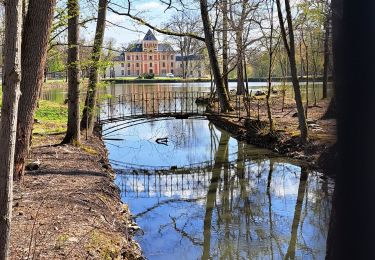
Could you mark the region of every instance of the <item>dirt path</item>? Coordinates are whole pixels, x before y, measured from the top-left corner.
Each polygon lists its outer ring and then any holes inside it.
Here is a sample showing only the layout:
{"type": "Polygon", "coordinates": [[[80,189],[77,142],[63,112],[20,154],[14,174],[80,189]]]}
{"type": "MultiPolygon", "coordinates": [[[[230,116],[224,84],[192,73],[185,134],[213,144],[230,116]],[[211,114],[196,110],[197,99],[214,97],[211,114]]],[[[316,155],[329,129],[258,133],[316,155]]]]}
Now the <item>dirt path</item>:
{"type": "Polygon", "coordinates": [[[77,148],[70,146],[52,146],[60,142],[63,136],[38,136],[33,138],[35,144],[32,150],[32,159],[41,161],[41,168],[27,173],[22,184],[16,184],[14,188],[14,199],[11,241],[11,259],[141,259],[139,246],[132,239],[131,234],[137,226],[131,221],[127,206],[122,204],[119,195],[119,190],[114,184],[111,170],[106,161],[106,151],[102,141],[96,136],[87,141],[83,141],[82,147],[77,148]]]}

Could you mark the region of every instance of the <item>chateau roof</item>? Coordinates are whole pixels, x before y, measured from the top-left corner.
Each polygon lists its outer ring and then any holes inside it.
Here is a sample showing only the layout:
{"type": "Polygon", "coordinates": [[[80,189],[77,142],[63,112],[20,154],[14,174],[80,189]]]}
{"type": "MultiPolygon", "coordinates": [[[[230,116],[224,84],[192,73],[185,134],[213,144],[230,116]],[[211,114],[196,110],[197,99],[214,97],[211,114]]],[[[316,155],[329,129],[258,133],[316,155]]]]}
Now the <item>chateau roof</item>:
{"type": "Polygon", "coordinates": [[[200,60],[203,58],[199,55],[197,55],[191,54],[193,55],[183,56],[183,57],[179,55],[180,56],[176,56],[176,61],[185,61],[189,60],[188,61],[196,60],[200,60]]]}
{"type": "Polygon", "coordinates": [[[144,38],[143,41],[157,41],[157,40],[152,31],[149,29],[144,38]]]}
{"type": "MultiPolygon", "coordinates": [[[[143,47],[141,43],[136,43],[129,45],[127,49],[126,48],[126,52],[143,52],[143,47]]],[[[174,52],[174,50],[170,44],[166,43],[159,43],[157,49],[158,52],[174,52]]]]}
{"type": "Polygon", "coordinates": [[[140,43],[133,43],[135,44],[130,44],[126,50],[128,52],[142,52],[143,50],[142,44],[140,43]]]}
{"type": "Polygon", "coordinates": [[[167,43],[162,43],[158,44],[158,51],[161,52],[172,52],[174,51],[171,45],[167,43]]]}

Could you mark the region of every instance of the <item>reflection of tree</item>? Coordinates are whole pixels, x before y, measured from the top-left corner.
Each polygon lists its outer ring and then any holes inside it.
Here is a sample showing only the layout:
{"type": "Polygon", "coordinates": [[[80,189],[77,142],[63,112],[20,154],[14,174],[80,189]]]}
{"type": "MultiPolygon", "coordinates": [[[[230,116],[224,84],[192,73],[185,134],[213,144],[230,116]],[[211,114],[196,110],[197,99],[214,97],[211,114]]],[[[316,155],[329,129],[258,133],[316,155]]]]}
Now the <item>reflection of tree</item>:
{"type": "Polygon", "coordinates": [[[210,259],[211,237],[211,231],[213,210],[216,202],[217,190],[220,179],[221,170],[223,164],[228,164],[228,150],[229,136],[226,132],[222,132],[220,139],[219,146],[215,155],[214,164],[212,171],[212,175],[208,189],[206,203],[206,210],[204,220],[204,239],[203,252],[202,259],[210,259]]]}
{"type": "Polygon", "coordinates": [[[305,194],[306,190],[306,186],[308,175],[306,169],[302,168],[301,171],[300,179],[297,198],[296,203],[293,220],[292,227],[291,236],[287,252],[284,259],[295,259],[295,255],[297,240],[297,232],[300,221],[302,207],[305,194]]]}

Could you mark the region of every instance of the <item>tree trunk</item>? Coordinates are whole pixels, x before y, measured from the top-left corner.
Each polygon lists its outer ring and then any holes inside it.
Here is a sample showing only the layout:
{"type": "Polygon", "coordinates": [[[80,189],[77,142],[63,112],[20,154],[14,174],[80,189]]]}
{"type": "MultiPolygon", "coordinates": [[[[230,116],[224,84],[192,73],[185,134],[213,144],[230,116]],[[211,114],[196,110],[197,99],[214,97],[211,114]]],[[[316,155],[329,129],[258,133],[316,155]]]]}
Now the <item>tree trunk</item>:
{"type": "Polygon", "coordinates": [[[106,19],[106,12],[107,8],[108,0],[99,0],[98,13],[98,17],[95,36],[94,44],[91,56],[91,66],[89,72],[89,82],[88,89],[85,102],[85,106],[81,122],[81,130],[86,130],[91,135],[94,126],[95,112],[97,100],[97,91],[98,79],[100,63],[104,34],[106,19]]]}
{"type": "Polygon", "coordinates": [[[295,55],[295,46],[293,26],[290,7],[289,0],[285,0],[285,5],[287,17],[288,30],[289,34],[289,39],[290,43],[288,43],[286,31],[284,25],[284,21],[281,8],[280,0],[276,0],[278,12],[279,21],[284,45],[288,55],[290,65],[290,69],[293,86],[295,96],[295,100],[298,114],[299,127],[301,135],[301,140],[304,144],[308,139],[308,132],[302,99],[301,95],[300,86],[297,73],[297,69],[295,55]]]}
{"type": "Polygon", "coordinates": [[[4,84],[2,88],[3,94],[1,111],[0,132],[0,223],[0,260],[8,259],[9,254],[10,232],[12,213],[13,191],[13,172],[16,136],[16,132],[18,108],[18,104],[20,93],[21,67],[21,42],[22,20],[22,0],[12,0],[6,2],[5,13],[5,33],[4,84]]]}
{"type": "Polygon", "coordinates": [[[200,6],[202,19],[204,30],[206,47],[207,47],[211,68],[213,73],[217,91],[220,104],[222,112],[227,112],[233,110],[229,102],[229,97],[224,84],[219,65],[216,53],[215,45],[212,31],[211,24],[208,12],[208,7],[207,0],[200,0],[200,6]]]}
{"type": "Polygon", "coordinates": [[[328,78],[329,58],[329,52],[330,54],[329,47],[330,25],[330,10],[327,14],[326,20],[324,25],[325,29],[324,46],[324,56],[323,75],[323,99],[327,98],[328,97],[327,93],[328,83],[328,78]]]}
{"type": "Polygon", "coordinates": [[[273,40],[274,26],[273,19],[274,1],[272,0],[271,3],[271,26],[270,30],[271,30],[270,36],[269,53],[269,57],[268,76],[268,90],[266,98],[267,112],[269,123],[270,133],[273,134],[274,132],[274,124],[272,116],[271,106],[270,103],[270,99],[272,88],[272,77],[271,79],[272,74],[273,56],[273,51],[274,53],[273,46],[273,40]]]}
{"type": "Polygon", "coordinates": [[[78,44],[79,32],[79,4],[78,0],[69,0],[67,5],[69,18],[68,21],[68,65],[67,63],[68,70],[68,120],[66,136],[65,136],[61,144],[70,144],[77,145],[80,141],[80,119],[79,98],[80,94],[79,63],[79,48],[78,44]]]}
{"type": "Polygon", "coordinates": [[[243,58],[244,54],[243,45],[242,30],[240,30],[236,32],[237,50],[237,90],[236,94],[239,95],[243,95],[245,92],[244,81],[243,62],[243,58]]]}
{"type": "Polygon", "coordinates": [[[223,40],[222,47],[222,56],[223,62],[222,60],[223,66],[223,79],[226,91],[229,93],[228,72],[229,74],[228,67],[228,29],[229,31],[228,22],[228,1],[226,0],[222,0],[222,4],[223,22],[223,29],[222,42],[223,40]]]}
{"type": "Polygon", "coordinates": [[[28,155],[30,141],[32,133],[32,128],[34,120],[34,116],[43,80],[43,76],[45,68],[47,48],[55,5],[56,1],[52,0],[29,0],[28,10],[24,24],[22,39],[22,67],[21,90],[23,94],[20,98],[20,103],[18,109],[17,136],[15,159],[15,165],[14,180],[21,180],[23,176],[25,161],[28,155]]]}

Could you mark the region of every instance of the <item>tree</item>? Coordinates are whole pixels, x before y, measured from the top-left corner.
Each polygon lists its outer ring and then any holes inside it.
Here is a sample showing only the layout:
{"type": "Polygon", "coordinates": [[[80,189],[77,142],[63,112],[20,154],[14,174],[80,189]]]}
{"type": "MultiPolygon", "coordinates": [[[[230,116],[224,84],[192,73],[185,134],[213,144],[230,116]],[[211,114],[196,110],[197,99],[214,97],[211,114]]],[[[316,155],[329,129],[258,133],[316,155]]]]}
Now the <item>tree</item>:
{"type": "Polygon", "coordinates": [[[228,1],[226,0],[221,0],[222,13],[223,17],[222,47],[222,55],[223,79],[225,86],[227,92],[229,93],[228,74],[229,74],[228,63],[229,63],[228,56],[229,45],[228,42],[228,32],[229,28],[228,23],[228,1]]]}
{"type": "Polygon", "coordinates": [[[284,20],[281,7],[280,0],[276,0],[279,20],[281,31],[281,33],[286,51],[289,59],[292,80],[295,97],[295,102],[296,104],[300,131],[301,135],[301,141],[305,143],[308,139],[308,131],[307,126],[302,100],[299,81],[298,79],[295,55],[295,48],[294,31],[289,0],[285,0],[285,5],[287,21],[289,41],[288,43],[286,30],[284,24],[284,20]]]}
{"type": "Polygon", "coordinates": [[[22,67],[21,90],[22,94],[20,98],[20,103],[18,109],[17,138],[15,160],[15,167],[14,178],[19,181],[22,177],[26,158],[28,153],[34,119],[34,115],[36,108],[38,99],[42,84],[46,61],[46,55],[52,20],[54,12],[55,0],[30,0],[24,24],[22,39],[22,67]]]}
{"type": "Polygon", "coordinates": [[[232,108],[229,102],[229,96],[226,90],[222,75],[221,74],[215,47],[215,43],[213,33],[211,28],[211,24],[209,16],[207,0],[200,0],[200,7],[202,19],[206,45],[208,52],[208,54],[213,75],[214,75],[214,79],[219,100],[221,107],[221,112],[227,112],[233,109],[232,108]]]}
{"type": "Polygon", "coordinates": [[[4,72],[3,97],[1,110],[0,133],[0,224],[0,260],[8,259],[8,253],[10,241],[10,232],[12,213],[13,191],[13,178],[14,158],[16,138],[16,132],[18,108],[18,104],[20,93],[21,67],[21,42],[22,20],[22,0],[12,0],[6,2],[5,19],[5,47],[4,72]]]}
{"type": "Polygon", "coordinates": [[[68,7],[68,65],[67,63],[68,71],[68,118],[67,131],[65,136],[61,144],[70,144],[77,145],[80,141],[80,119],[79,121],[80,116],[79,101],[80,92],[79,85],[80,87],[79,68],[79,47],[78,43],[79,33],[79,4],[78,0],[68,0],[67,9],[68,7]]]}
{"type": "Polygon", "coordinates": [[[267,109],[268,121],[270,125],[270,133],[272,134],[274,131],[274,125],[272,115],[270,100],[272,89],[272,80],[271,78],[272,74],[272,70],[274,58],[274,54],[275,48],[273,44],[274,25],[273,20],[273,14],[274,0],[271,0],[271,4],[269,13],[271,26],[270,31],[269,43],[268,50],[269,55],[268,74],[268,89],[266,99],[267,109]]]}
{"type": "Polygon", "coordinates": [[[82,130],[87,130],[91,134],[93,129],[94,123],[96,105],[97,95],[98,81],[102,51],[103,42],[106,19],[106,15],[108,0],[99,0],[98,9],[98,17],[95,36],[93,49],[92,49],[90,69],[89,70],[89,82],[82,119],[80,125],[82,130]]]}
{"type": "Polygon", "coordinates": [[[328,5],[328,0],[326,2],[326,17],[324,25],[325,36],[324,37],[324,62],[323,81],[323,99],[328,97],[327,93],[328,85],[328,75],[329,63],[330,55],[329,40],[330,36],[331,16],[331,9],[329,3],[328,5]]]}

